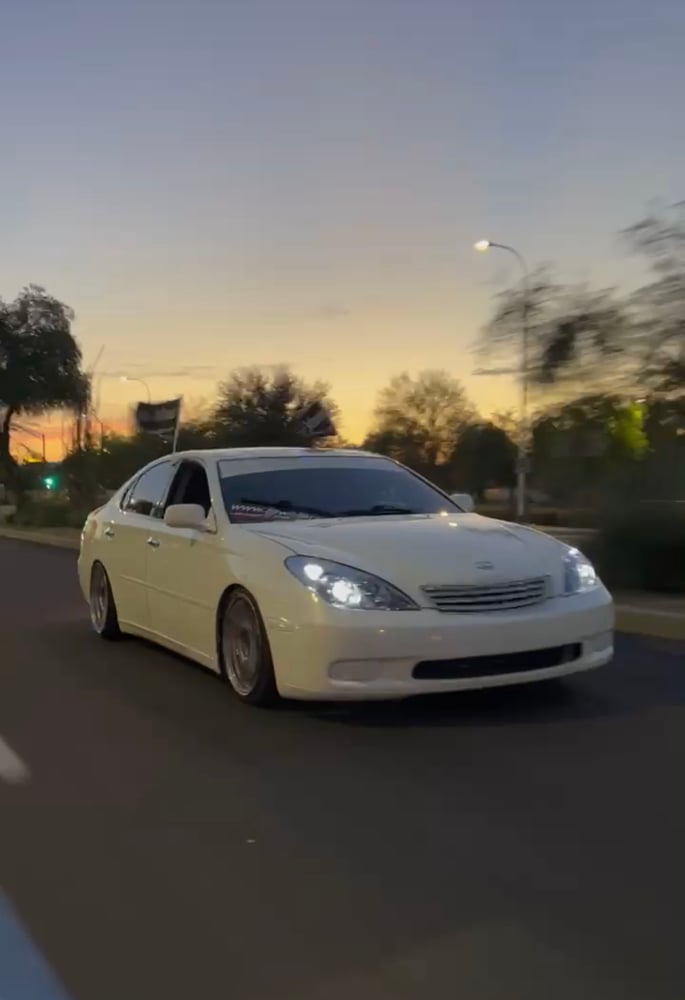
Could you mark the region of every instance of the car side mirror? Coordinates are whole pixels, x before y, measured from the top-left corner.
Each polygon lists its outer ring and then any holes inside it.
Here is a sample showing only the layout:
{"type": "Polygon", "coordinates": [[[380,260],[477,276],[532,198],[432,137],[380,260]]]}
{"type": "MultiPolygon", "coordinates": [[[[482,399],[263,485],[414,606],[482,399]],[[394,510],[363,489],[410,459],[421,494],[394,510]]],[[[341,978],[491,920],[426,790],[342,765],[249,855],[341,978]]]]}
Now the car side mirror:
{"type": "Polygon", "coordinates": [[[189,529],[204,530],[206,526],[206,516],[203,507],[197,504],[174,504],[167,507],[164,516],[164,523],[168,526],[174,528],[184,528],[189,529]]]}
{"type": "Polygon", "coordinates": [[[462,493],[454,493],[449,496],[464,512],[473,512],[474,508],[474,500],[472,494],[462,493]]]}

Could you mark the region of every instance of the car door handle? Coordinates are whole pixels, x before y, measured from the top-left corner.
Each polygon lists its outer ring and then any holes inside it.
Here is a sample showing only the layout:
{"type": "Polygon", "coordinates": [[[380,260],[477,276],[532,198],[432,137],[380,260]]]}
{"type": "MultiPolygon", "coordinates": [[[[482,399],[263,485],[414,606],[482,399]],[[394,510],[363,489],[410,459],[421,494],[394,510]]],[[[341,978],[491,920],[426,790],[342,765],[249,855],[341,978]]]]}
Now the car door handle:
{"type": "Polygon", "coordinates": [[[115,533],[112,527],[106,527],[103,532],[106,537],[109,538],[113,538],[115,533]]]}
{"type": "Polygon", "coordinates": [[[151,534],[146,543],[154,549],[159,549],[159,538],[153,538],[151,534]]]}

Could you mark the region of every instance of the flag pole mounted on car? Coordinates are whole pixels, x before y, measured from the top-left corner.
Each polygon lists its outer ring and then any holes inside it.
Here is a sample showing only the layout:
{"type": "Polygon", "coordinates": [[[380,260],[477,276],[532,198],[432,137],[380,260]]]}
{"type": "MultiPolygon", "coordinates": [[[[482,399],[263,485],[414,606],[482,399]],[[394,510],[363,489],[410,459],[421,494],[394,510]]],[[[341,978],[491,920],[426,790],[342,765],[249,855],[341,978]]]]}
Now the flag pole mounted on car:
{"type": "Polygon", "coordinates": [[[180,426],[180,418],[183,400],[183,396],[178,397],[178,404],[176,421],[174,431],[172,446],[172,453],[175,453],[177,449],[178,438],[180,426]]]}

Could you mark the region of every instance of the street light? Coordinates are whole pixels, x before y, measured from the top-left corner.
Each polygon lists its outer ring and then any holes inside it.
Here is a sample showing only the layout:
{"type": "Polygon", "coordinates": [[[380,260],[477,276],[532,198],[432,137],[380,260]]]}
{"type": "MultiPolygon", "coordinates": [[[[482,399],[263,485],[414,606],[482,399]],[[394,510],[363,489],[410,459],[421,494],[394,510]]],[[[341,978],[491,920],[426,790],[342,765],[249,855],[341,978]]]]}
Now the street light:
{"type": "Polygon", "coordinates": [[[523,519],[526,507],[527,445],[528,372],[528,294],[529,274],[525,259],[514,247],[485,239],[477,241],[474,245],[474,250],[483,253],[492,248],[503,250],[515,256],[521,266],[523,282],[521,344],[521,356],[519,369],[521,388],[519,437],[518,446],[516,506],[518,519],[523,519]]]}
{"type": "Polygon", "coordinates": [[[129,382],[135,382],[141,384],[145,389],[147,396],[147,402],[150,403],[151,401],[151,397],[150,390],[148,384],[141,378],[124,375],[120,377],[120,381],[129,382]]]}

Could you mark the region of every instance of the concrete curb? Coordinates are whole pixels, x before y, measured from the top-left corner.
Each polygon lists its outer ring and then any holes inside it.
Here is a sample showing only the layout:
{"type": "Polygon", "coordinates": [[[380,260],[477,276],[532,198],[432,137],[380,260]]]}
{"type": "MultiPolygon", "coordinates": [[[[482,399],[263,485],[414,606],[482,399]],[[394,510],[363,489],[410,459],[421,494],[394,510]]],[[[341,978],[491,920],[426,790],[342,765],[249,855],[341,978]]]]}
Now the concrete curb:
{"type": "MultiPolygon", "coordinates": [[[[685,641],[685,614],[676,611],[642,607],[638,604],[630,603],[622,603],[619,598],[616,604],[616,629],[621,632],[645,635],[651,637],[685,641]]],[[[43,532],[0,527],[0,539],[4,538],[75,551],[79,551],[79,542],[78,538],[43,532]]]]}
{"type": "Polygon", "coordinates": [[[616,631],[632,634],[645,635],[656,638],[685,641],[685,613],[656,609],[645,609],[635,605],[617,603],[616,608],[616,631]]]}
{"type": "Polygon", "coordinates": [[[53,534],[41,531],[40,532],[4,527],[0,527],[0,539],[14,540],[44,545],[50,547],[54,547],[78,551],[80,547],[79,539],[67,535],[53,534]]]}

